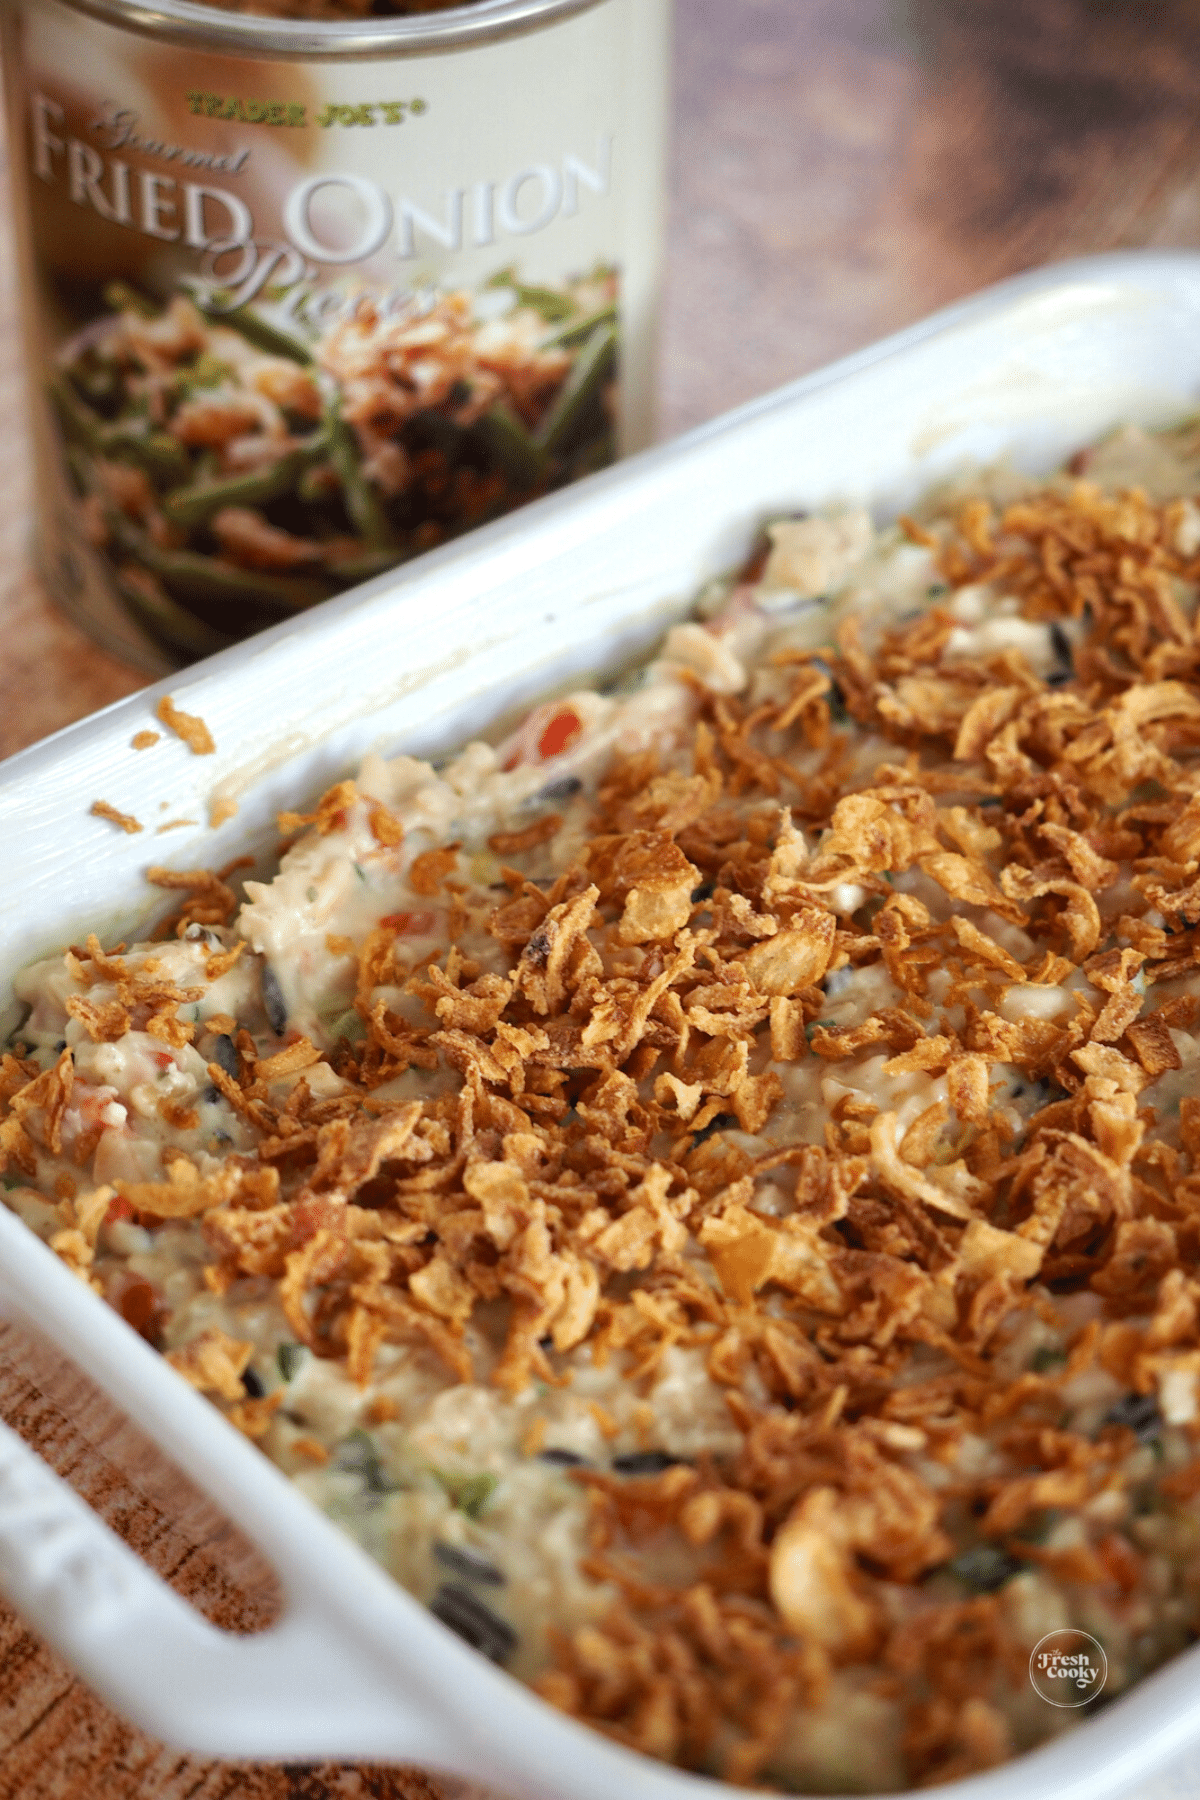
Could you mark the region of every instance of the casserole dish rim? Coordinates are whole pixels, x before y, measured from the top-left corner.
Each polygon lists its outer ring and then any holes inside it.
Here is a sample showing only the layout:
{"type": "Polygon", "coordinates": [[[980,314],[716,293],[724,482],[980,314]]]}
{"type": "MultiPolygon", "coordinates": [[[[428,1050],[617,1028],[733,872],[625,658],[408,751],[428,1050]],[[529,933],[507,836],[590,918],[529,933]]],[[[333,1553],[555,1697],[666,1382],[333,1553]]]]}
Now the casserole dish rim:
{"type": "MultiPolygon", "coordinates": [[[[743,1791],[653,1763],[554,1713],[527,1690],[481,1662],[319,1513],[202,1399],[174,1380],[173,1373],[11,1215],[0,1212],[0,1303],[11,1315],[49,1325],[52,1340],[91,1371],[119,1405],[141,1401],[133,1415],[273,1558],[293,1604],[305,1596],[350,1633],[359,1657],[400,1667],[426,1707],[441,1694],[442,1738],[410,1717],[398,1692],[395,1742],[389,1749],[385,1728],[359,1742],[358,1755],[419,1756],[456,1774],[492,1779],[529,1794],[560,1794],[567,1766],[593,1765],[573,1786],[581,1800],[597,1800],[622,1779],[648,1800],[699,1792],[731,1796],[743,1791]],[[553,1770],[531,1763],[527,1740],[540,1737],[553,1752],[553,1770]],[[315,1532],[325,1568],[306,1567],[305,1543],[315,1532]],[[491,1721],[502,1712],[504,1753],[498,1757],[491,1721]],[[274,1540],[263,1543],[266,1515],[273,1511],[274,1540]],[[406,1643],[402,1656],[393,1634],[401,1624],[406,1643]]],[[[639,486],[701,469],[713,451],[730,451],[822,396],[959,331],[1014,317],[1029,300],[1129,291],[1176,282],[1180,305],[1190,282],[1190,310],[1200,320],[1200,255],[1128,254],[1054,266],[1003,284],[688,434],[510,517],[321,609],[121,701],[0,764],[0,817],[15,818],[39,781],[53,793],[55,770],[78,768],[92,750],[123,750],[134,721],[143,724],[148,701],[171,691],[204,714],[235,677],[308,647],[310,656],[391,610],[401,613],[453,578],[469,587],[491,564],[535,559],[543,542],[571,548],[598,536],[639,486]]],[[[1073,1734],[942,1791],[965,1800],[1010,1800],[1040,1775],[1047,1795],[1116,1794],[1125,1775],[1152,1767],[1200,1735],[1200,1700],[1190,1700],[1187,1686],[1200,1658],[1199,1646],[1181,1654],[1088,1725],[1084,1740],[1073,1734]],[[1147,1721],[1140,1737],[1123,1729],[1130,1718],[1147,1721]]],[[[243,1720],[229,1739],[212,1736],[220,1721],[209,1717],[189,1747],[228,1754],[291,1755],[277,1731],[273,1750],[243,1720]]],[[[24,1606],[43,1630],[96,1680],[104,1673],[72,1627],[39,1610],[35,1598],[24,1606]]],[[[11,1560],[0,1553],[0,1582],[15,1599],[11,1560]]],[[[133,846],[124,860],[129,870],[145,859],[145,847],[133,846]]],[[[290,753],[270,772],[282,779],[298,758],[290,753]]],[[[0,1541],[4,1537],[3,1459],[0,1454],[0,1541]]],[[[162,1714],[144,1713],[149,1730],[163,1729],[162,1714]]],[[[518,660],[529,640],[518,635],[509,641],[518,660]]],[[[348,1755],[346,1746],[332,1743],[320,1754],[348,1755]]],[[[617,593],[614,618],[628,598],[617,593]]]]}

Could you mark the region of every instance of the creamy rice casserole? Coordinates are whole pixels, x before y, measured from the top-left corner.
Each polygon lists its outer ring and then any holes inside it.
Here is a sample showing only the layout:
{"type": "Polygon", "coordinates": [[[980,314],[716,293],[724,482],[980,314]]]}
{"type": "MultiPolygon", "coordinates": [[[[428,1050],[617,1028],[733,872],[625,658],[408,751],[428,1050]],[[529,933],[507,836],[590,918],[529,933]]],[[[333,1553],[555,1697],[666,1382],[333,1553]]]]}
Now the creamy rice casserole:
{"type": "Polygon", "coordinates": [[[739,1782],[837,1793],[932,1783],[993,1766],[1081,1718],[1040,1699],[1027,1678],[1031,1646],[1069,1624],[1103,1643],[1109,1698],[1194,1639],[1200,1590],[1200,686],[1200,429],[1120,433],[1047,485],[997,475],[882,530],[854,509],[775,522],[755,555],[628,680],[542,703],[501,744],[473,743],[447,764],[373,757],[307,814],[280,817],[285,843],[273,880],[150,871],[182,903],[157,941],[106,949],[95,936],[17,977],[27,1014],[2,1064],[0,1135],[7,1203],[335,1520],[452,1628],[560,1707],[639,1750],[739,1782]]]}

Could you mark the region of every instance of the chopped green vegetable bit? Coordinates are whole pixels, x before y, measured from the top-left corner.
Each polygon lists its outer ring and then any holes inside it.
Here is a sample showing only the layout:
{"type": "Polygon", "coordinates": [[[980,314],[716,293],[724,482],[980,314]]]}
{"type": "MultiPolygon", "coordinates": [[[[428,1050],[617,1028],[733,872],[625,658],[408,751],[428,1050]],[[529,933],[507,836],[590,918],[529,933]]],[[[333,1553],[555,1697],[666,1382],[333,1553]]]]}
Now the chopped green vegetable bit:
{"type": "Polygon", "coordinates": [[[1006,1550],[997,1545],[984,1543],[974,1546],[962,1552],[949,1563],[949,1569],[966,1585],[981,1593],[993,1593],[1026,1566],[1006,1550]]]}
{"type": "Polygon", "coordinates": [[[516,283],[514,290],[519,305],[533,309],[548,323],[556,323],[570,316],[576,309],[574,300],[568,295],[553,289],[534,285],[516,283]]]}
{"type": "Polygon", "coordinates": [[[343,1037],[352,1043],[365,1040],[366,1031],[361,1017],[355,1008],[351,1008],[332,1016],[322,1015],[322,1021],[331,1037],[335,1042],[343,1037]]]}
{"type": "Polygon", "coordinates": [[[612,374],[615,362],[616,331],[613,325],[599,325],[588,337],[557,397],[535,433],[533,441],[544,452],[555,456],[563,450],[590,408],[596,404],[603,384],[612,374]]]}
{"type": "Polygon", "coordinates": [[[217,387],[233,376],[234,372],[230,365],[222,361],[210,351],[203,351],[194,361],[179,368],[171,381],[169,392],[176,401],[186,400],[196,392],[217,387]]]}
{"type": "Polygon", "coordinates": [[[398,1491],[400,1485],[388,1476],[383,1468],[378,1448],[370,1434],[360,1428],[350,1433],[338,1447],[333,1465],[337,1470],[361,1475],[366,1491],[373,1494],[383,1494],[398,1491]]]}
{"type": "Polygon", "coordinates": [[[1048,1539],[1065,1515],[1062,1509],[1052,1507],[1043,1509],[1033,1515],[1014,1535],[1014,1541],[1023,1541],[1035,1544],[1044,1544],[1048,1539]]]}
{"type": "Polygon", "coordinates": [[[148,623],[158,637],[175,650],[189,657],[203,656],[228,646],[235,640],[193,616],[168,596],[154,576],[132,565],[115,577],[116,587],[134,615],[148,623]]]}
{"type": "Polygon", "coordinates": [[[296,1377],[307,1358],[309,1353],[306,1347],[298,1343],[284,1342],[277,1347],[276,1358],[280,1374],[285,1383],[289,1383],[296,1377]]]}
{"type": "Polygon", "coordinates": [[[485,441],[494,460],[519,487],[532,487],[542,480],[546,471],[546,457],[510,408],[498,401],[479,422],[478,431],[485,441]]]}
{"type": "Polygon", "coordinates": [[[284,455],[268,468],[215,481],[205,480],[178,487],[168,495],[163,509],[174,522],[188,529],[204,524],[219,511],[228,506],[259,507],[290,493],[300,476],[327,448],[327,440],[323,433],[316,433],[308,443],[284,455]]]}
{"type": "Polygon", "coordinates": [[[1031,1357],[1030,1366],[1034,1372],[1043,1373],[1050,1369],[1062,1366],[1067,1360],[1065,1351],[1055,1347],[1043,1345],[1037,1348],[1031,1357]]]}
{"type": "Polygon", "coordinates": [[[600,325],[615,325],[617,318],[617,309],[615,305],[608,305],[593,312],[569,320],[545,338],[540,347],[544,350],[552,348],[569,347],[582,343],[590,336],[594,328],[600,325]]]}
{"type": "Polygon", "coordinates": [[[232,327],[257,348],[267,353],[285,357],[305,366],[312,363],[312,345],[298,332],[282,322],[268,317],[251,305],[227,307],[217,295],[193,295],[199,308],[215,325],[232,327]]]}
{"type": "Polygon", "coordinates": [[[472,1519],[478,1519],[497,1486],[499,1478],[492,1474],[484,1472],[468,1475],[433,1468],[432,1473],[447,1494],[454,1506],[472,1519]]]}
{"type": "Polygon", "coordinates": [[[380,496],[363,472],[361,451],[354,432],[333,406],[330,410],[328,421],[329,460],[340,481],[346,510],[355,529],[372,549],[393,549],[397,547],[396,537],[380,496]]]}
{"type": "Polygon", "coordinates": [[[112,280],[103,288],[104,303],[114,312],[132,312],[145,319],[155,319],[161,310],[158,304],[128,283],[120,280],[112,280]]]}

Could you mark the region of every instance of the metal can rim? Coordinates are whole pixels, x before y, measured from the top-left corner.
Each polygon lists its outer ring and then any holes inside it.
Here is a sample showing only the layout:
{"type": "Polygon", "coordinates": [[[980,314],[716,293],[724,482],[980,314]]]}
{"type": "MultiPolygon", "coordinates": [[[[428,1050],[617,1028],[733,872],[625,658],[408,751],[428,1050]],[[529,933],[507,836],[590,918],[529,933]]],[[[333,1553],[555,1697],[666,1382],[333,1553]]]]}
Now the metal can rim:
{"type": "Polygon", "coordinates": [[[602,0],[474,0],[449,12],[343,22],[294,21],[224,11],[196,0],[65,0],[72,9],[160,40],[194,48],[287,60],[357,60],[426,54],[464,49],[532,32],[606,2],[602,0]]]}

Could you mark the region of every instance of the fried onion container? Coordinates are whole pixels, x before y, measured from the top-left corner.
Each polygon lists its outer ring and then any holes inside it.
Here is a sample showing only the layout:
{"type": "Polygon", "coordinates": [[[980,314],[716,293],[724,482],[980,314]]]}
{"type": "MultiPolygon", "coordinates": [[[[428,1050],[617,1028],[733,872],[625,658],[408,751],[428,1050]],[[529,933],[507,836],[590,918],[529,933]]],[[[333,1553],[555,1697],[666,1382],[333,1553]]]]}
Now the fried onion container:
{"type": "MultiPolygon", "coordinates": [[[[586,673],[606,673],[644,652],[689,606],[701,582],[739,560],[765,517],[836,501],[866,502],[884,519],[966,464],[1005,457],[1038,474],[1119,422],[1165,423],[1185,415],[1200,396],[1200,255],[1132,253],[1059,265],[1011,281],[663,447],[647,452],[330,604],[61,732],[0,767],[0,821],[9,867],[0,977],[96,928],[112,936],[136,931],[150,915],[143,869],[156,858],[152,839],[125,836],[87,811],[97,796],[149,821],[163,805],[202,819],[215,798],[240,808],[220,830],[179,831],[169,843],[174,867],[213,866],[269,846],[274,815],[350,772],[368,749],[439,754],[586,673]],[[140,756],[129,745],[166,690],[211,727],[218,753],[198,758],[173,739],[140,756]]],[[[333,1525],[26,1228],[0,1207],[0,1312],[82,1368],[262,1552],[277,1573],[284,1601],[278,1622],[253,1637],[219,1631],[161,1581],[12,1430],[0,1426],[0,1591],[110,1705],[156,1737],[197,1753],[228,1758],[397,1761],[473,1779],[517,1800],[730,1800],[731,1788],[659,1765],[571,1722],[466,1647],[333,1525]]],[[[946,1800],[1182,1800],[1200,1790],[1200,1645],[1056,1741],[995,1771],[942,1787],[946,1800]]]]}
{"type": "Polygon", "coordinates": [[[24,339],[37,466],[39,567],[60,604],[107,647],[156,675],[222,648],[650,443],[653,350],[661,271],[671,0],[468,0],[430,14],[303,22],[182,0],[0,0],[24,339]]]}

